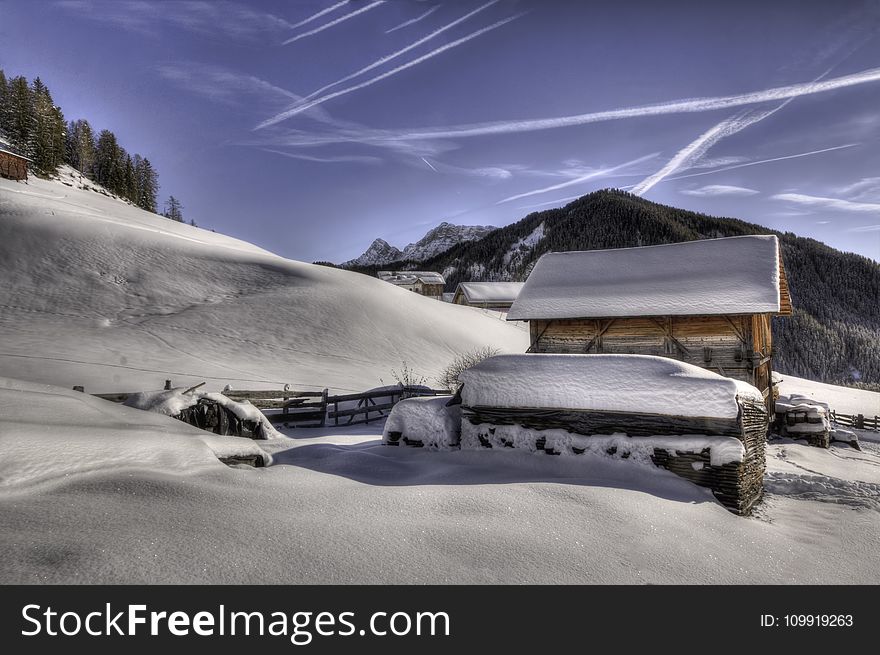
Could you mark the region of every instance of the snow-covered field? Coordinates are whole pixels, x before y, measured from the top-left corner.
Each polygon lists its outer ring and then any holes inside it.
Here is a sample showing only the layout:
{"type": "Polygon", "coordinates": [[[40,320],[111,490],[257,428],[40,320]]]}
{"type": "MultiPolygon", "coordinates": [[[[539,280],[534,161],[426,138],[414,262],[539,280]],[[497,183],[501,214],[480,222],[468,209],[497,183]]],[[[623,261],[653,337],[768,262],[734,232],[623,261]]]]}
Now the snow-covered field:
{"type": "Polygon", "coordinates": [[[4,419],[0,435],[6,451],[0,481],[0,582],[216,583],[444,583],[880,583],[880,446],[865,443],[865,452],[836,447],[826,451],[787,441],[770,446],[767,496],[754,518],[738,518],[719,505],[709,492],[655,467],[598,456],[560,457],[509,451],[436,451],[380,445],[382,423],[349,428],[288,430],[285,438],[258,443],[275,456],[269,469],[229,468],[219,464],[197,431],[161,414],[132,417],[134,410],[66,391],[8,383],[25,391],[0,391],[4,419]],[[55,420],[32,423],[30,408],[37,404],[55,420]]]}
{"type": "MultiPolygon", "coordinates": [[[[822,450],[789,440],[773,442],[768,449],[767,493],[755,516],[740,519],[723,508],[708,491],[652,466],[595,455],[555,457],[524,452],[448,451],[382,446],[382,422],[349,428],[288,429],[283,437],[260,442],[208,435],[161,414],[120,406],[69,390],[76,383],[96,391],[157,389],[168,376],[178,385],[277,387],[281,383],[361,390],[389,381],[404,362],[424,375],[433,375],[458,352],[486,345],[517,353],[526,349],[527,333],[480,311],[429,300],[363,276],[286,260],[246,243],[155,217],[108,197],[55,182],[33,180],[26,185],[0,180],[0,545],[0,583],[246,583],[480,583],[880,583],[880,445],[864,440],[862,453],[845,446],[822,450]],[[226,467],[216,457],[262,451],[274,456],[270,468],[226,467]]],[[[879,396],[845,390],[830,405],[848,413],[879,396]]]]}

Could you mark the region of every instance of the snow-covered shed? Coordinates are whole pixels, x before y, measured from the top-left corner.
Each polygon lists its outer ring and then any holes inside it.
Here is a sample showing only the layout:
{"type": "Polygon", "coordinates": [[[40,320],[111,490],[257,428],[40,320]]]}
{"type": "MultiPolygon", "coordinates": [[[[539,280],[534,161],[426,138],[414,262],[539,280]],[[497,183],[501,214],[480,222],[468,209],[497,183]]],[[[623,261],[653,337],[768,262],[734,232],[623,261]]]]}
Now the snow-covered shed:
{"type": "Polygon", "coordinates": [[[28,170],[28,163],[32,160],[9,149],[0,146],[0,176],[12,180],[27,180],[28,170]]]}
{"type": "Polygon", "coordinates": [[[762,392],[769,409],[772,405],[771,383],[772,315],[791,315],[792,309],[778,237],[759,235],[712,239],[654,246],[590,251],[549,253],[539,259],[508,314],[506,319],[530,321],[531,353],[626,353],[664,356],[685,361],[752,384],[762,392]]]}
{"type": "Polygon", "coordinates": [[[660,466],[701,486],[709,487],[722,504],[735,513],[746,514],[762,495],[765,464],[764,451],[768,422],[762,395],[754,386],[686,363],[663,357],[636,355],[519,354],[493,356],[460,373],[461,424],[460,447],[464,449],[490,448],[494,449],[517,448],[557,455],[593,454],[633,460],[660,466]]]}
{"type": "Polygon", "coordinates": [[[453,302],[457,304],[502,311],[508,311],[524,286],[523,282],[460,282],[456,289],[453,302]]]}
{"type": "Polygon", "coordinates": [[[445,278],[439,273],[431,271],[378,271],[376,275],[379,279],[422,295],[441,300],[445,285],[445,278]]]}

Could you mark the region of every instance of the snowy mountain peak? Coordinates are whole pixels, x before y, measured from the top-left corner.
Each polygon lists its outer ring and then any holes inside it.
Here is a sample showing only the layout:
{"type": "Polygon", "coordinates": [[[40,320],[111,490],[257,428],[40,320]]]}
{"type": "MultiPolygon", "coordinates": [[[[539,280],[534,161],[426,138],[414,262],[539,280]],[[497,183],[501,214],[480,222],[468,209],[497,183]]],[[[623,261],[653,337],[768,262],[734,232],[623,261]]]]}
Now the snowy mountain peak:
{"type": "Polygon", "coordinates": [[[421,262],[445,251],[460,243],[478,240],[497,228],[493,226],[466,226],[456,225],[445,221],[429,231],[422,239],[408,245],[402,250],[392,246],[382,239],[375,239],[368,249],[358,258],[343,263],[342,267],[384,265],[397,261],[407,260],[421,262]]]}
{"type": "Polygon", "coordinates": [[[356,266],[362,266],[383,265],[393,261],[398,261],[403,259],[403,252],[399,249],[389,244],[381,238],[376,238],[362,255],[355,259],[346,262],[341,265],[345,267],[356,266]]]}

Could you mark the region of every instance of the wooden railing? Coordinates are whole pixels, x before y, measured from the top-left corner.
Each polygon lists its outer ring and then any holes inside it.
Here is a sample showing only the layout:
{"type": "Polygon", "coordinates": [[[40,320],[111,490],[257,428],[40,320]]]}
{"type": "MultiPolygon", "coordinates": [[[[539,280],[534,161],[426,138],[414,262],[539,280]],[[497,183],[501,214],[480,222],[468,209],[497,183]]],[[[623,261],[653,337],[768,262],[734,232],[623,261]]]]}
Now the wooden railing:
{"type": "MultiPolygon", "coordinates": [[[[327,389],[321,391],[267,390],[228,390],[221,393],[235,401],[247,400],[262,411],[271,422],[306,427],[324,427],[328,419],[332,419],[335,425],[351,425],[365,423],[385,418],[396,403],[407,397],[444,395],[451,394],[446,390],[438,390],[420,386],[406,386],[400,385],[359,393],[330,396],[327,389]]],[[[132,393],[92,394],[110,402],[123,403],[132,393]]],[[[165,389],[171,389],[171,381],[166,381],[165,389]]],[[[84,391],[84,387],[74,387],[74,390],[84,391]]]]}
{"type": "Polygon", "coordinates": [[[328,389],[320,391],[268,391],[230,390],[222,393],[231,399],[238,401],[247,400],[263,412],[266,417],[273,423],[308,423],[299,427],[323,427],[326,422],[326,418],[328,402],[328,389]]]}
{"type": "Polygon", "coordinates": [[[876,416],[872,417],[860,414],[854,415],[842,414],[833,410],[832,409],[830,419],[836,424],[857,429],[876,431],[880,431],[880,417],[876,416]]]}
{"type": "Polygon", "coordinates": [[[328,403],[334,406],[328,413],[328,418],[333,420],[335,425],[340,425],[340,418],[348,418],[342,425],[350,425],[364,423],[384,418],[394,405],[402,399],[409,397],[445,395],[449,394],[449,390],[437,390],[419,386],[397,386],[360,393],[334,396],[328,397],[328,403]],[[351,403],[357,401],[356,407],[339,408],[341,403],[351,403]],[[383,398],[384,402],[376,401],[383,398]],[[364,418],[356,418],[362,415],[364,418]]]}

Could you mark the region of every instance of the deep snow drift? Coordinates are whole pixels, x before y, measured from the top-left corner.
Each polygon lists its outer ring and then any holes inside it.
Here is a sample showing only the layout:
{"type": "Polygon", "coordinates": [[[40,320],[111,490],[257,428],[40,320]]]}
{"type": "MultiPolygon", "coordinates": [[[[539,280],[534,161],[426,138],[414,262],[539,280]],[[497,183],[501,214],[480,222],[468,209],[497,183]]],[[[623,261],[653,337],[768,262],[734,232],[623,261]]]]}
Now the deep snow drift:
{"type": "Polygon", "coordinates": [[[463,383],[462,400],[468,406],[562,408],[665,414],[673,407],[679,416],[737,418],[739,411],[737,396],[749,396],[761,403],[762,397],[755,387],[690,364],[662,357],[641,355],[597,354],[510,354],[491,357],[462,372],[458,379],[463,383]]]}
{"type": "Polygon", "coordinates": [[[0,179],[0,327],[0,375],[67,386],[84,385],[89,392],[126,391],[160,388],[169,377],[177,387],[207,381],[207,390],[219,390],[229,381],[235,388],[277,388],[286,382],[296,389],[323,388],[359,391],[394,381],[391,370],[401,371],[404,362],[418,374],[431,379],[459,353],[486,346],[522,353],[528,345],[527,331],[472,309],[434,301],[359,274],[284,259],[245,242],[156,216],[111,197],[78,188],[79,182],[68,170],[63,182],[31,178],[27,184],[0,179]]]}

